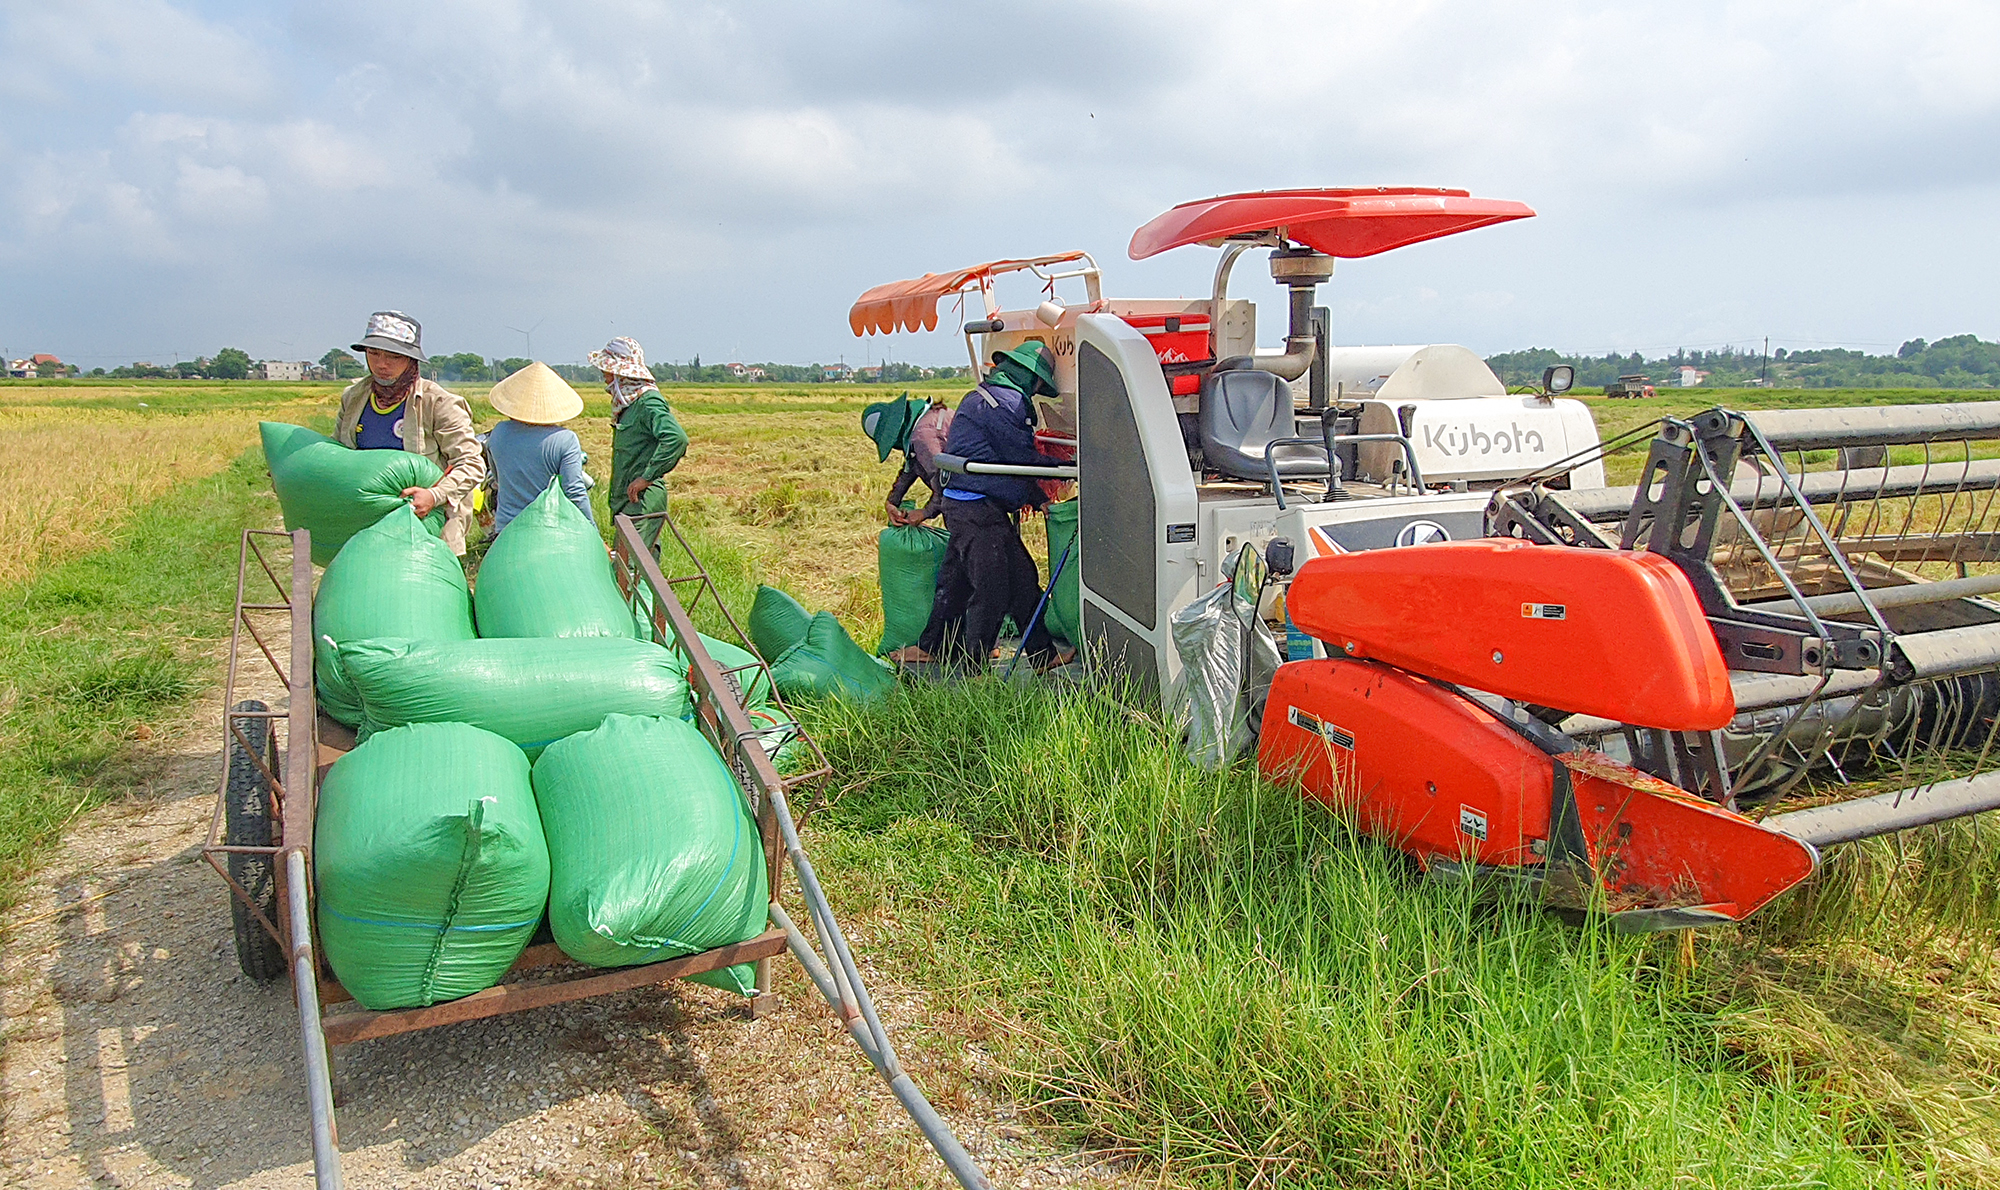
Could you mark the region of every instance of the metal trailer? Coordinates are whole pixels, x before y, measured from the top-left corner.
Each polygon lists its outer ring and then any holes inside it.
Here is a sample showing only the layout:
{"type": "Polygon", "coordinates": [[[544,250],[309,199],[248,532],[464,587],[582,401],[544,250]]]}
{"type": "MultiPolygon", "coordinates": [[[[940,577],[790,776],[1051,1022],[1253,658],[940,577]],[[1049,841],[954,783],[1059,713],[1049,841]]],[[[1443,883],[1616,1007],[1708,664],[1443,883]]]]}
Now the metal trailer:
{"type": "Polygon", "coordinates": [[[605,971],[574,964],[540,933],[498,985],[463,998],[424,1007],[371,1012],[356,1005],[326,963],[314,930],[312,856],[317,790],[326,770],[354,744],[352,732],[317,711],[313,667],[313,572],[307,531],[244,531],[224,700],[227,756],[203,856],[229,884],[239,963],[256,980],[291,976],[300,1021],[316,1185],[325,1190],[343,1186],[331,1072],[334,1046],[646,987],[746,962],[755,964],[757,994],[747,1004],[752,1019],[771,1010],[770,961],[789,949],[961,1186],[980,1189],[991,1185],[900,1064],[799,838],[788,795],[830,772],[816,744],[799,732],[815,763],[805,772],[783,777],[773,764],[775,728],[757,726],[741,705],[742,671],[722,668],[703,646],[690,614],[706,596],[744,647],[755,653],[678,529],[662,514],[656,514],[685,558],[686,572],[668,578],[631,517],[617,516],[612,554],[621,590],[635,609],[647,608],[655,642],[674,642],[689,660],[696,723],[735,773],[763,840],[770,880],[769,929],[745,941],[653,964],[605,971]],[[239,697],[245,659],[268,666],[268,678],[285,691],[280,707],[239,697]],[[807,919],[802,928],[779,902],[788,866],[807,919]]]}

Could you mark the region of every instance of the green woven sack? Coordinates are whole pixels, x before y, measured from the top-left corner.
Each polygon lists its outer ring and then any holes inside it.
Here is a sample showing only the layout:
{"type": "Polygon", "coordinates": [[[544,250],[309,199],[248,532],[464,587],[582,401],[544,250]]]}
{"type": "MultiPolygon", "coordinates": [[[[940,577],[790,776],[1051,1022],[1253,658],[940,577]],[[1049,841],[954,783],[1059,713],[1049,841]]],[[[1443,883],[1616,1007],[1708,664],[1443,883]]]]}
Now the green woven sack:
{"type": "MultiPolygon", "coordinates": [[[[770,895],[761,839],[737,785],[711,745],[694,727],[680,720],[613,714],[599,728],[552,743],[533,767],[533,783],[549,848],[551,870],[550,925],[556,942],[567,956],[592,966],[615,967],[663,961],[755,937],[765,929],[770,895]]],[[[745,995],[755,990],[749,963],[694,978],[745,995]]]]}
{"type": "Polygon", "coordinates": [[[747,632],[757,652],[768,659],[777,657],[804,639],[812,618],[811,613],[785,592],[769,586],[758,586],[747,622],[747,632]]]}
{"type": "Polygon", "coordinates": [[[1078,547],[1073,547],[1078,532],[1078,503],[1074,499],[1047,506],[1048,561],[1051,571],[1069,550],[1068,560],[1057,577],[1044,614],[1046,626],[1052,635],[1074,645],[1080,641],[1080,598],[1079,577],[1081,568],[1078,547]]]}
{"type": "Polygon", "coordinates": [[[314,602],[315,674],[320,708],[350,728],[361,724],[361,704],[332,656],[338,642],[390,637],[424,640],[469,640],[475,636],[463,567],[449,548],[428,532],[407,504],[351,537],[322,574],[314,602]]]}
{"type": "Polygon", "coordinates": [[[558,480],[552,480],[547,489],[514,518],[494,541],[479,566],[474,604],[480,637],[633,637],[635,632],[634,618],[617,586],[610,558],[596,529],[565,495],[558,480]]]}
{"type": "Polygon", "coordinates": [[[314,840],[318,928],[327,958],[344,988],[365,1008],[376,1010],[421,1006],[462,997],[496,984],[514,963],[538,927],[548,895],[551,864],[531,787],[528,765],[520,750],[499,736],[462,724],[419,724],[377,734],[334,763],[320,790],[314,840]]]}
{"type": "MultiPolygon", "coordinates": [[[[433,486],[443,474],[427,457],[399,450],[355,450],[304,427],[284,423],[260,422],[263,447],[287,529],[305,528],[311,533],[313,562],[328,565],[350,537],[408,502],[401,494],[407,488],[433,486]]],[[[442,532],[446,512],[441,505],[422,520],[433,534],[442,532]]]]}
{"type": "Polygon", "coordinates": [[[373,732],[415,722],[463,722],[489,730],[534,753],[554,740],[596,727],[612,713],[684,717],[691,711],[682,658],[659,645],[625,638],[496,638],[443,642],[382,639],[340,644],[335,660],[362,703],[365,728],[373,732]]]}
{"type": "Polygon", "coordinates": [[[838,697],[867,702],[896,688],[894,673],[858,646],[831,612],[822,611],[812,616],[803,639],[772,661],[771,672],[779,693],[788,699],[838,697]]]}
{"type": "Polygon", "coordinates": [[[941,530],[918,524],[883,528],[878,538],[878,571],[883,613],[883,633],[876,652],[880,656],[919,641],[931,615],[938,572],[944,559],[949,535],[941,530]]]}

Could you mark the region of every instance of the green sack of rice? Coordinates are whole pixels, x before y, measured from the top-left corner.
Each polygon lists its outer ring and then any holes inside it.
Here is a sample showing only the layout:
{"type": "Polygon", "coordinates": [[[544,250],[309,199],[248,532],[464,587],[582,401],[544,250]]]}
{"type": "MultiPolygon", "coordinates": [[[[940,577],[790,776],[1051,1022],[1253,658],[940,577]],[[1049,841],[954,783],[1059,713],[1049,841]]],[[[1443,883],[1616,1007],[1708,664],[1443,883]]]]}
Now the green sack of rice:
{"type": "Polygon", "coordinates": [[[813,616],[787,593],[769,586],[758,586],[746,626],[751,641],[758,653],[767,659],[776,658],[805,638],[813,616]]]}
{"type": "Polygon", "coordinates": [[[363,1007],[376,1010],[423,1006],[468,995],[496,984],[520,955],[540,923],[549,890],[550,861],[525,759],[520,749],[496,735],[462,724],[415,724],[374,735],[335,763],[320,789],[314,843],[318,928],[327,959],[341,983],[363,1007]]]}
{"type": "MultiPolygon", "coordinates": [[[[549,919],[554,938],[565,955],[594,967],[618,967],[662,961],[753,938],[766,928],[769,894],[762,842],[738,786],[706,739],[693,726],[677,719],[610,715],[599,728],[552,743],[533,766],[533,783],[549,848],[551,880],[549,919]]],[[[742,964],[694,978],[747,995],[754,990],[751,965],[742,964]]]]}
{"type": "MultiPolygon", "coordinates": [[[[264,421],[260,426],[263,448],[287,529],[305,528],[311,533],[313,562],[328,565],[351,536],[408,502],[401,493],[407,488],[434,486],[443,474],[427,457],[400,450],[354,450],[302,426],[264,421]]],[[[441,505],[422,520],[432,534],[441,533],[446,511],[441,505]]]]}
{"type": "Polygon", "coordinates": [[[351,537],[323,572],[314,601],[315,675],[320,707],[339,722],[355,728],[361,724],[361,704],[332,656],[338,642],[382,638],[425,640],[469,640],[475,636],[464,570],[453,552],[425,528],[407,504],[351,537]]]}
{"type": "Polygon", "coordinates": [[[1052,571],[1068,550],[1068,557],[1049,597],[1044,616],[1047,628],[1052,635],[1072,645],[1080,643],[1080,560],[1075,542],[1078,528],[1078,502],[1073,499],[1050,504],[1046,510],[1048,541],[1048,562],[1052,571]]]}
{"type": "Polygon", "coordinates": [[[878,571],[883,613],[883,633],[876,652],[880,656],[919,641],[932,611],[937,575],[946,552],[949,536],[945,531],[922,525],[897,525],[884,528],[878,536],[878,571]]]}
{"type": "Polygon", "coordinates": [[[514,518],[492,543],[478,569],[474,607],[480,637],[634,637],[634,618],[617,586],[610,557],[596,529],[566,496],[557,479],[514,518]]]}
{"type": "Polygon", "coordinates": [[[859,701],[870,701],[896,688],[894,673],[854,642],[832,612],[822,611],[811,616],[803,638],[771,662],[771,672],[779,693],[788,699],[838,697],[859,701]]]}
{"type": "Polygon", "coordinates": [[[365,729],[377,731],[415,722],[465,722],[491,731],[532,752],[560,738],[595,728],[613,713],[683,718],[691,711],[682,658],[659,645],[625,638],[584,637],[576,638],[487,638],[463,641],[372,640],[340,644],[335,660],[361,701],[365,729]]]}
{"type": "Polygon", "coordinates": [[[739,694],[738,703],[746,708],[760,707],[770,702],[773,694],[769,679],[755,654],[736,645],[702,634],[698,634],[703,646],[727,678],[734,679],[739,694]]]}

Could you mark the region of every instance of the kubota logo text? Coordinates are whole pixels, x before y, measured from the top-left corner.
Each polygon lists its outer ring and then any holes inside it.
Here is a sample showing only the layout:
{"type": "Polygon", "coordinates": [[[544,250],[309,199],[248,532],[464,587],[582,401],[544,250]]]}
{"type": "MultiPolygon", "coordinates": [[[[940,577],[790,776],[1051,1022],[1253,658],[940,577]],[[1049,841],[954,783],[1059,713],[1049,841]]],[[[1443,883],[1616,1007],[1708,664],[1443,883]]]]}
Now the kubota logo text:
{"type": "Polygon", "coordinates": [[[1544,452],[1546,447],[1543,435],[1535,429],[1523,429],[1514,423],[1509,429],[1488,431],[1467,423],[1463,426],[1421,426],[1424,449],[1462,456],[1476,452],[1482,455],[1500,453],[1544,452]]]}

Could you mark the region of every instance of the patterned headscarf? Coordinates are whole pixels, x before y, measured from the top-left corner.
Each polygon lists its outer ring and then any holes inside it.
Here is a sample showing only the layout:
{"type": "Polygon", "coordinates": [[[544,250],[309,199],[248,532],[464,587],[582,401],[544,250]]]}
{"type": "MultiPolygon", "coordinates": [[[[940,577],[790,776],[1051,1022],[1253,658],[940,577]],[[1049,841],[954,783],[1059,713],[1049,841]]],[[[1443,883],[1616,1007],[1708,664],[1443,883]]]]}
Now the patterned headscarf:
{"type": "Polygon", "coordinates": [[[629,337],[619,336],[610,340],[602,350],[588,352],[588,358],[592,365],[612,377],[604,385],[612,400],[614,418],[648,389],[658,391],[653,376],[646,365],[643,349],[637,341],[629,337]]]}
{"type": "Polygon", "coordinates": [[[408,366],[397,380],[387,386],[369,370],[372,392],[378,406],[391,406],[403,402],[421,378],[422,367],[415,359],[408,359],[408,366]]]}

